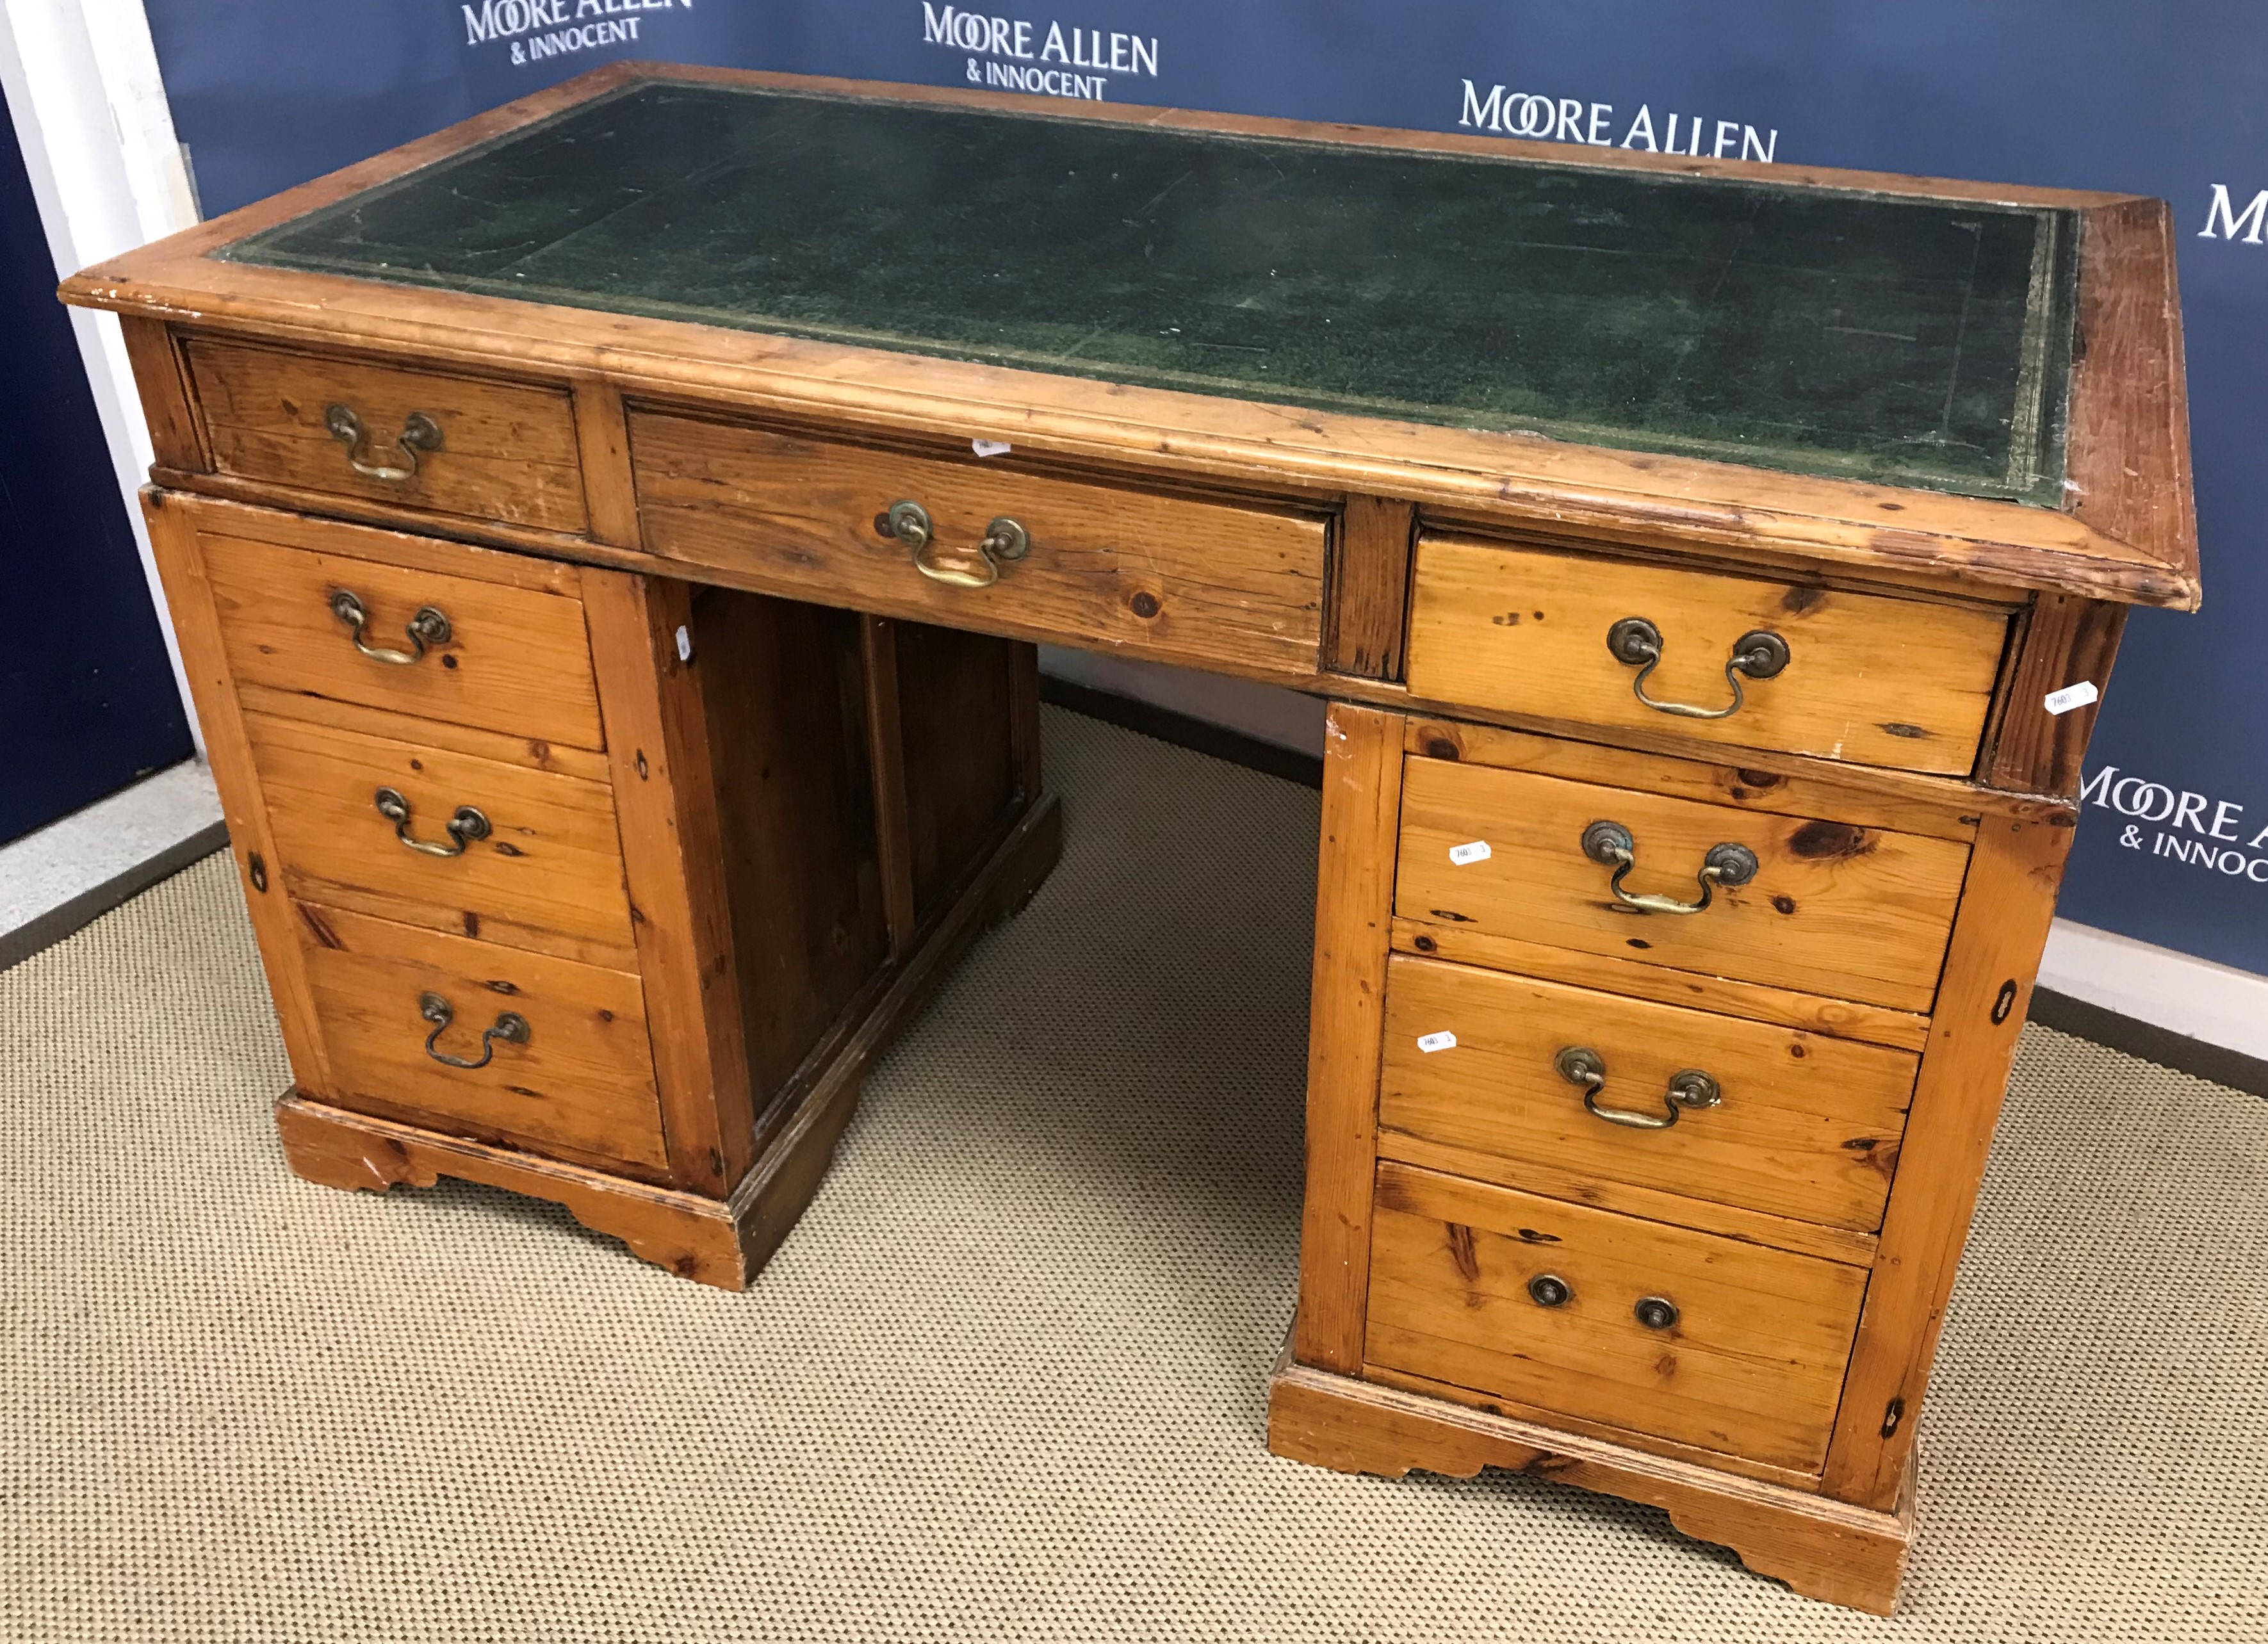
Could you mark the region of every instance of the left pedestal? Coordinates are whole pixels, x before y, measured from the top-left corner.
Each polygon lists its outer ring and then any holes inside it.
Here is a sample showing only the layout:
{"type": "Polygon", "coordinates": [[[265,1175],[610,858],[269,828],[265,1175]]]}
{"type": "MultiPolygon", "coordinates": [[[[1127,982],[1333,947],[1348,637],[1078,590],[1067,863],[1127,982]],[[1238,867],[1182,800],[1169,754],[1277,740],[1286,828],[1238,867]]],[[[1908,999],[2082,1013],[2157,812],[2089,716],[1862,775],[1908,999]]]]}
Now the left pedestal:
{"type": "Polygon", "coordinates": [[[548,1198],[684,1277],[739,1288],[778,1244],[817,1187],[868,1065],[979,930],[1026,900],[1055,862],[1058,813],[1040,785],[1035,654],[1030,645],[151,490],[144,504],[295,1080],[277,1117],[292,1168],[327,1185],[380,1189],[457,1176],[548,1198]]]}

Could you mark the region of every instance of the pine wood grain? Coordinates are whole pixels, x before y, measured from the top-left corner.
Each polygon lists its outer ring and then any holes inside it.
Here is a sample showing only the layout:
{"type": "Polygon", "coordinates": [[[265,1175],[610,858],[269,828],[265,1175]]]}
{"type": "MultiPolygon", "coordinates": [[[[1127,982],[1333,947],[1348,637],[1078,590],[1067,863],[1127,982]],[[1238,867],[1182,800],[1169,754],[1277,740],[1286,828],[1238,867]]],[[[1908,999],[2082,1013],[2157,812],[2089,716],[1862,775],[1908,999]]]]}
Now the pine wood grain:
{"type": "MultiPolygon", "coordinates": [[[[399,511],[372,505],[372,524],[354,522],[350,512],[362,505],[350,499],[302,493],[298,506],[282,506],[200,492],[194,494],[201,528],[209,534],[245,538],[386,566],[468,579],[527,591],[579,598],[581,571],[570,559],[478,544],[470,538],[480,527],[470,525],[444,539],[401,520],[399,511]]],[[[573,540],[538,534],[547,549],[554,550],[573,540]]],[[[593,545],[593,552],[612,553],[602,545],[593,545]]]]}
{"type": "Polygon", "coordinates": [[[2046,696],[2082,682],[2106,687],[2125,623],[2127,607],[2057,594],[2041,594],[2029,613],[2007,685],[2002,718],[1994,738],[1986,779],[2002,789],[2075,799],[2082,778],[2084,756],[2102,705],[2099,702],[2054,715],[2045,707],[2046,696]]]}
{"type": "Polygon", "coordinates": [[[1403,721],[1381,711],[1334,703],[1326,721],[1308,1060],[1306,1158],[1295,1353],[1300,1362],[1353,1375],[1362,1365],[1369,1264],[1376,1110],[1396,827],[1401,807],[1403,721]]]}
{"type": "MultiPolygon", "coordinates": [[[[551,380],[600,372],[628,392],[713,399],[878,431],[976,428],[1038,453],[1117,462],[1182,478],[1202,472],[1227,483],[1395,497],[1487,519],[1619,540],[1705,545],[1745,557],[1816,559],[1907,579],[2064,591],[2149,603],[2194,603],[2196,569],[2051,511],[1502,435],[1482,434],[897,355],[879,372],[875,350],[747,333],[214,262],[209,249],[497,136],[642,76],[718,79],[713,71],[644,68],[584,77],[96,267],[64,284],[67,300],[331,350],[342,328],[379,348],[495,371],[509,362],[551,380]]],[[[1289,138],[1451,151],[1474,138],[1167,111],[1059,106],[1049,111],[1071,118],[1132,118],[1189,129],[1258,130],[1289,138]]],[[[1773,166],[1771,181],[2090,208],[2130,197],[1773,166]]],[[[1565,163],[1749,175],[1734,162],[1521,145],[1487,138],[1474,151],[1565,163]]],[[[747,74],[738,83],[985,106],[983,93],[747,74]]]]}
{"type": "Polygon", "coordinates": [[[1659,1456],[1671,1457],[1725,1475],[1759,1480],[1808,1493],[1816,1492],[1817,1474],[1773,1465],[1551,1411],[1547,1411],[1511,1399],[1375,1364],[1364,1368],[1365,1382],[1549,1427],[1564,1434],[1579,1436],[1659,1456]]]}
{"type": "Polygon", "coordinates": [[[692,1280],[733,1290],[743,1289],[747,1278],[733,1212],[720,1202],[582,1166],[295,1097],[278,1103],[276,1119],[287,1163],[298,1176],[325,1186],[384,1192],[396,1186],[431,1187],[446,1175],[561,1204],[585,1227],[622,1240],[637,1256],[692,1280]]]}
{"type": "Polygon", "coordinates": [[[1920,1013],[1930,1009],[1968,855],[1962,844],[1827,820],[1751,815],[1681,799],[1426,759],[1412,759],[1406,778],[1395,912],[1401,918],[1570,947],[1920,1013]],[[1586,825],[1599,819],[1623,822],[1636,840],[1636,866],[1624,888],[1697,901],[1703,859],[1717,843],[1743,844],[1756,855],[1760,869],[1748,886],[1716,891],[1706,911],[1682,916],[1631,910],[1609,894],[1614,869],[1588,860],[1580,844],[1586,825]],[[1450,848],[1484,841],[1491,857],[1460,866],[1450,860],[1450,848]]]}
{"type": "Polygon", "coordinates": [[[479,760],[604,785],[611,782],[611,770],[605,752],[392,712],[385,710],[247,682],[237,687],[239,704],[246,713],[392,741],[410,741],[479,760]]]}
{"type": "Polygon", "coordinates": [[[377,737],[248,712],[245,718],[287,889],[300,899],[622,970],[636,970],[637,959],[612,794],[606,785],[466,756],[398,737],[377,737]],[[409,837],[432,843],[451,843],[444,826],[460,805],[472,804],[488,819],[492,831],[453,857],[438,858],[404,848],[372,797],[381,785],[400,793],[410,807],[409,837]]]}
{"type": "Polygon", "coordinates": [[[1395,951],[1432,956],[1572,984],[1631,998],[1690,1007],[1815,1034],[1918,1051],[1928,1042],[1926,1016],[1663,967],[1637,956],[1624,959],[1473,930],[1453,924],[1430,923],[1396,918],[1391,929],[1395,951]]]}
{"type": "Polygon", "coordinates": [[[1535,712],[1607,726],[1664,726],[1704,743],[1764,748],[1937,773],[1968,771],[1989,709],[2007,619],[1969,608],[1506,546],[1468,539],[1422,535],[1417,547],[1411,603],[1409,682],[1417,695],[1535,712]],[[1622,617],[1649,619],[1661,635],[1660,660],[1645,683],[1651,697],[1716,711],[1734,700],[1725,669],[1740,638],[1753,630],[1777,633],[1786,642],[1792,660],[1775,678],[1742,680],[1743,704],[1727,719],[1699,719],[1663,714],[1636,698],[1637,671],[1608,650],[1607,634],[1622,617]]]}
{"type": "Polygon", "coordinates": [[[338,1105],[429,1116],[436,1127],[488,1140],[509,1140],[655,1168],[666,1162],[641,986],[636,976],[399,925],[340,909],[294,903],[309,983],[335,1077],[338,1105]],[[483,1031],[507,1010],[525,1016],[532,1031],[527,1043],[496,1043],[490,1063],[480,1069],[451,1068],[431,1058],[423,1046],[433,1026],[420,1014],[420,998],[430,991],[446,998],[455,1014],[435,1048],[463,1059],[478,1059],[483,1031]]]}
{"type": "Polygon", "coordinates": [[[309,693],[409,714],[590,748],[604,746],[590,666],[582,605],[574,598],[282,546],[246,536],[208,534],[203,550],[225,645],[236,678],[280,690],[309,693]],[[330,610],[330,595],[342,588],[357,593],[366,611],[365,644],[407,652],[405,629],[417,609],[431,606],[448,616],[452,637],[409,665],[382,663],[357,652],[350,629],[330,610]]]}
{"type": "Polygon", "coordinates": [[[1902,1052],[1424,959],[1395,957],[1389,968],[1379,1124],[1458,1149],[1458,1173],[1515,1187],[1528,1162],[1865,1232],[1880,1227],[1918,1058],[1902,1052]],[[1670,1110],[1663,1097],[1673,1074],[1696,1068],[1715,1079],[1722,1095],[1714,1108],[1681,1109],[1669,1129],[1650,1131],[1611,1124],[1585,1109],[1586,1090],[1559,1075],[1555,1058],[1570,1045],[1594,1050],[1606,1066],[1597,1105],[1659,1119],[1670,1110]],[[1418,1049],[1421,1037],[1452,1032],[1454,1045],[1431,1052],[1418,1049]]]}
{"type": "Polygon", "coordinates": [[[590,534],[600,540],[624,548],[640,547],[640,529],[624,406],[619,387],[603,377],[584,376],[572,384],[572,415],[580,478],[590,534]]]}
{"type": "Polygon", "coordinates": [[[1861,1508],[1764,1481],[1731,1477],[1715,1469],[1634,1450],[1615,1443],[1314,1369],[1293,1362],[1287,1353],[1270,1385],[1269,1447],[1277,1455],[1336,1470],[1400,1477],[1415,1469],[1467,1478],[1492,1465],[1660,1507],[1684,1534],[1733,1549],[1750,1569],[1781,1581],[1807,1596],[1885,1615],[1893,1613],[1914,1524],[1910,1493],[1889,1513],[1861,1508]]]}
{"type": "Polygon", "coordinates": [[[653,1030],[653,1058],[674,1184],[720,1199],[744,1176],[755,1155],[754,1105],[706,711],[698,665],[680,656],[675,635],[692,622],[692,590],[681,582],[592,571],[584,582],[592,663],[603,712],[640,970],[653,1030]]]}
{"type": "Polygon", "coordinates": [[[356,495],[403,509],[487,518],[550,530],[580,532],[586,520],[572,411],[564,390],[452,376],[371,359],[313,355],[191,336],[183,348],[213,465],[220,472],[356,495]],[[328,407],[345,403],[361,421],[369,443],[357,455],[367,465],[408,466],[396,439],[410,415],[423,413],[442,430],[441,448],[417,453],[413,472],[393,482],[356,473],[348,449],[327,427],[328,407]]]}
{"type": "Polygon", "coordinates": [[[1387,1162],[1378,1168],[1366,1355],[1370,1361],[1584,1418],[1796,1470],[1816,1470],[1826,1450],[1867,1275],[1845,1266],[1387,1162]],[[1679,1309],[1669,1330],[1649,1329],[1633,1315],[1641,1297],[1665,1297],[1679,1309]],[[1542,1274],[1561,1278],[1572,1294],[1558,1307],[1538,1306],[1526,1286],[1542,1274]]]}
{"type": "Polygon", "coordinates": [[[1886,1507],[1909,1487],[1914,1434],[1924,1394],[2072,838],[2073,812],[2034,822],[1998,822],[1981,830],[1911,1110],[1904,1155],[1890,1198],[1822,1488],[1859,1505],[1886,1507]]]}
{"type": "Polygon", "coordinates": [[[134,373],[157,463],[193,470],[209,466],[202,431],[172,328],[160,321],[126,314],[120,321],[122,340],[134,373]]]}
{"type": "Polygon", "coordinates": [[[208,505],[146,487],[140,494],[151,541],[229,833],[230,845],[295,1081],[300,1091],[323,1096],[334,1089],[331,1069],[297,939],[297,923],[280,875],[281,855],[269,828],[269,813],[236,693],[216,598],[199,541],[199,526],[208,505]]]}
{"type": "Polygon", "coordinates": [[[1864,1271],[1872,1267],[1881,1242],[1875,1235],[1791,1218],[1607,1176],[1551,1161],[1527,1161],[1515,1167],[1500,1162],[1490,1167],[1469,1148],[1434,1141],[1406,1132],[1381,1128],[1377,1140],[1378,1156],[1447,1175],[1489,1179],[1547,1198],[1837,1263],[1864,1271]]]}
{"type": "Polygon", "coordinates": [[[2196,608],[2198,567],[2183,338],[2172,210],[2163,200],[2128,197],[2090,206],[2081,220],[2078,299],[2066,440],[2066,472],[2072,515],[2111,537],[2146,551],[2189,582],[2192,591],[2183,608],[2196,608]]]}
{"type": "Polygon", "coordinates": [[[1876,769],[1859,769],[1797,756],[1745,749],[1734,764],[1719,753],[1707,759],[1678,756],[1557,734],[1542,734],[1429,716],[1410,719],[1404,745],[1412,753],[1441,759],[1646,791],[1778,815],[1807,816],[1826,814],[1860,825],[1968,844],[1986,809],[2010,807],[2010,797],[1984,794],[1932,778],[1876,769]]]}
{"type": "Polygon", "coordinates": [[[1334,536],[1329,625],[1322,666],[1328,670],[1388,681],[1401,678],[1415,512],[1411,504],[1359,493],[1347,498],[1334,536]]]}
{"type": "Polygon", "coordinates": [[[1325,528],[1320,519],[1059,480],[988,461],[955,462],[632,409],[630,424],[645,542],[655,552],[693,565],[732,564],[753,574],[769,592],[983,631],[1102,645],[1135,654],[1198,663],[1224,653],[1297,675],[1316,668],[1322,601],[1325,528]],[[935,523],[932,564],[981,575],[976,551],[993,517],[1013,517],[1030,533],[1028,557],[1000,563],[998,581],[983,588],[947,586],[917,571],[907,545],[877,529],[876,519],[901,499],[919,502],[935,523]]]}

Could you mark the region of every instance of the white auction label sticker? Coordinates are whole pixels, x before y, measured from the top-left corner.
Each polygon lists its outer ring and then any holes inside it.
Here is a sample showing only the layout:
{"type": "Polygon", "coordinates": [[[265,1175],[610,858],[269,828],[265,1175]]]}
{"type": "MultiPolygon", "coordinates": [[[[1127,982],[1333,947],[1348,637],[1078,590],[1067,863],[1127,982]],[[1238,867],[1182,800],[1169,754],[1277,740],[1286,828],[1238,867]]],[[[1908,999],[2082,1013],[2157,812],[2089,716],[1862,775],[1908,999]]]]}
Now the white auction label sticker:
{"type": "Polygon", "coordinates": [[[1416,1043],[1422,1052],[1431,1053],[1455,1047],[1457,1042],[1454,1032],[1444,1030],[1419,1036],[1416,1043]]]}
{"type": "Polygon", "coordinates": [[[982,458],[1008,453],[1012,449],[1009,442],[998,441],[979,438],[972,439],[971,446],[975,454],[982,458]]]}
{"type": "Polygon", "coordinates": [[[2058,716],[2071,711],[2094,704],[2099,699],[2100,692],[2093,682],[2082,682],[2047,694],[2043,701],[2048,713],[2058,716]]]}
{"type": "Polygon", "coordinates": [[[1478,840],[1450,847],[1447,856],[1453,864],[1461,866],[1489,859],[1493,852],[1487,842],[1478,840]]]}

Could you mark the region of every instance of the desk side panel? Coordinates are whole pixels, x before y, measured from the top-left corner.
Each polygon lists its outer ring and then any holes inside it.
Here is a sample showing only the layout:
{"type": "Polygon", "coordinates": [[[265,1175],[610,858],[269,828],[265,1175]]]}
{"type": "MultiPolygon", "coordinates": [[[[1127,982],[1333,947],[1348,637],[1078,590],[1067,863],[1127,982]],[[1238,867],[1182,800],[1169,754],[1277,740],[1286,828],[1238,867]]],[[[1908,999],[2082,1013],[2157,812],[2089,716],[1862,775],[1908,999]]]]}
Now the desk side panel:
{"type": "Polygon", "coordinates": [[[297,1085],[302,1093],[328,1098],[333,1080],[295,931],[295,919],[282,876],[280,855],[269,826],[268,810],[223,640],[218,614],[198,542],[199,505],[192,499],[151,488],[143,490],[143,502],[153,549],[229,830],[230,844],[297,1085]]]}
{"type": "Polygon", "coordinates": [[[1369,1276],[1378,1093],[1403,763],[1403,719],[1378,710],[1334,703],[1327,720],[1311,1007],[1306,1177],[1293,1355],[1300,1364],[1354,1376],[1362,1373],[1369,1276]]]}

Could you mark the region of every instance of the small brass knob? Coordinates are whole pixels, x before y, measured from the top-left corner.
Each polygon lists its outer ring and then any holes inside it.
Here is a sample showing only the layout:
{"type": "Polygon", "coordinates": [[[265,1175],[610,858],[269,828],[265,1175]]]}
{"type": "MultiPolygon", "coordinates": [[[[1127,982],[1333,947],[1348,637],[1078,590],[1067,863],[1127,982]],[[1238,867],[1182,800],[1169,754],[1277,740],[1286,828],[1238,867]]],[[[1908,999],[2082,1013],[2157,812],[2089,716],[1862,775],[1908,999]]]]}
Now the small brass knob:
{"type": "Polygon", "coordinates": [[[1572,1289],[1563,1279],[1552,1274],[1538,1274],[1528,1281],[1527,1290],[1532,1301],[1541,1307],[1552,1309],[1563,1306],[1572,1298],[1572,1289]]]}

